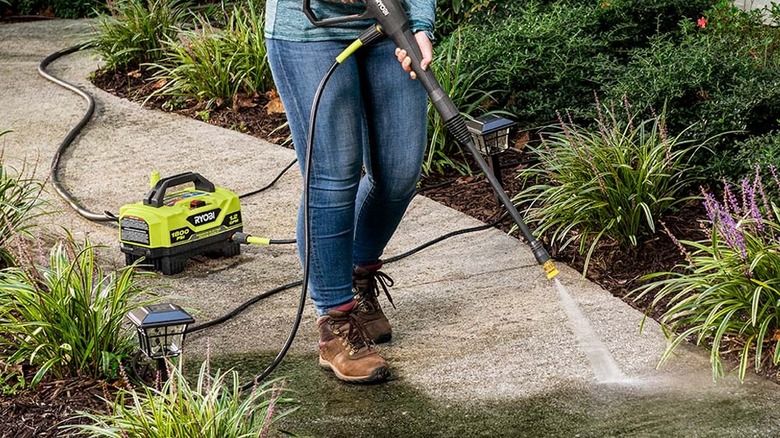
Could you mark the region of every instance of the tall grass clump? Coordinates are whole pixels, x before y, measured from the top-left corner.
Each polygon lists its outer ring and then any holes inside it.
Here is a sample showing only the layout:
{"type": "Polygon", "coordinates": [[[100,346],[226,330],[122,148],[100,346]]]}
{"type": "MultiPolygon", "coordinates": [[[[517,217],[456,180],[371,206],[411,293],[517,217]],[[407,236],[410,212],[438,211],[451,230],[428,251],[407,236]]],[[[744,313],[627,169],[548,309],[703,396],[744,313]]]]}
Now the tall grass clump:
{"type": "MultiPolygon", "coordinates": [[[[467,116],[473,114],[488,103],[495,91],[486,92],[477,88],[476,84],[491,72],[486,68],[466,69],[462,61],[460,32],[457,32],[437,46],[437,58],[434,63],[436,77],[442,88],[452,100],[456,107],[467,116]]],[[[458,144],[448,135],[444,122],[429,101],[428,106],[428,135],[429,141],[423,164],[423,173],[427,175],[434,173],[441,173],[447,168],[451,168],[462,174],[470,174],[470,169],[458,144]]]]}
{"type": "Polygon", "coordinates": [[[92,35],[87,38],[87,43],[95,49],[105,63],[104,70],[111,71],[120,68],[124,69],[135,68],[144,63],[156,62],[164,57],[164,41],[175,38],[179,31],[178,29],[189,17],[189,2],[181,0],[116,0],[109,3],[109,13],[100,15],[92,35]]]}
{"type": "MultiPolygon", "coordinates": [[[[27,233],[34,225],[34,219],[44,213],[41,208],[44,204],[40,197],[43,187],[43,183],[27,175],[29,171],[24,167],[19,171],[6,164],[0,152],[0,268],[14,264],[14,257],[8,247],[8,243],[14,236],[27,233]]],[[[5,135],[11,131],[0,131],[0,137],[5,135]]]]}
{"type": "Polygon", "coordinates": [[[167,56],[158,63],[153,63],[149,66],[155,71],[154,78],[164,84],[154,95],[173,96],[205,102],[206,108],[232,102],[240,94],[251,95],[269,90],[274,87],[267,59],[263,29],[263,17],[262,6],[251,0],[241,6],[235,5],[224,29],[216,29],[204,20],[200,22],[200,28],[196,30],[180,30],[177,38],[165,40],[167,56]]]}
{"type": "Polygon", "coordinates": [[[140,300],[148,294],[137,283],[137,272],[131,267],[106,273],[96,262],[94,247],[87,241],[79,245],[70,238],[66,243],[61,243],[52,248],[47,266],[14,267],[0,271],[0,350],[9,354],[3,361],[9,364],[28,364],[38,370],[30,382],[32,387],[47,375],[59,378],[79,376],[96,379],[111,379],[116,377],[120,363],[137,349],[131,333],[123,328],[123,320],[127,312],[150,302],[140,300]]]}
{"type": "Polygon", "coordinates": [[[207,360],[201,367],[196,384],[192,385],[184,378],[179,368],[171,368],[171,378],[159,389],[145,387],[143,392],[123,391],[118,394],[117,399],[109,403],[110,414],[81,413],[82,417],[89,419],[91,424],[67,426],[72,430],[78,430],[80,434],[92,437],[139,438],[195,437],[212,438],[266,437],[270,435],[277,420],[292,412],[295,408],[281,409],[293,401],[282,397],[282,389],[273,382],[257,386],[250,391],[241,392],[238,373],[232,370],[230,374],[217,371],[214,377],[208,374],[207,360]]]}
{"type": "Polygon", "coordinates": [[[536,234],[545,236],[563,248],[572,243],[578,245],[580,255],[588,249],[582,274],[587,270],[593,251],[603,239],[608,239],[624,248],[637,247],[643,239],[655,233],[658,220],[686,199],[685,193],[695,179],[696,172],[692,171],[689,161],[701,144],[666,135],[664,116],[659,116],[636,123],[633,116],[628,116],[626,121],[620,121],[611,113],[598,119],[598,129],[581,129],[560,119],[560,127],[544,134],[541,146],[532,149],[540,163],[522,172],[525,182],[532,182],[516,196],[514,201],[527,210],[528,223],[537,223],[536,234]]]}
{"type": "MultiPolygon", "coordinates": [[[[686,263],[680,264],[671,272],[654,273],[644,277],[649,283],[633,292],[639,297],[653,296],[653,306],[664,306],[661,322],[669,329],[668,335],[671,340],[661,360],[665,362],[685,339],[695,338],[697,344],[706,343],[710,345],[710,357],[714,379],[723,375],[722,353],[733,352],[739,358],[738,377],[743,380],[751,360],[758,372],[768,363],[776,364],[780,363],[780,209],[768,194],[772,191],[762,183],[761,168],[757,166],[753,176],[742,179],[739,188],[724,181],[723,197],[716,197],[713,193],[703,190],[704,204],[709,220],[708,239],[700,241],[680,240],[678,244],[686,257],[686,263]]],[[[770,167],[775,193],[780,186],[776,168],[770,167]]]]}

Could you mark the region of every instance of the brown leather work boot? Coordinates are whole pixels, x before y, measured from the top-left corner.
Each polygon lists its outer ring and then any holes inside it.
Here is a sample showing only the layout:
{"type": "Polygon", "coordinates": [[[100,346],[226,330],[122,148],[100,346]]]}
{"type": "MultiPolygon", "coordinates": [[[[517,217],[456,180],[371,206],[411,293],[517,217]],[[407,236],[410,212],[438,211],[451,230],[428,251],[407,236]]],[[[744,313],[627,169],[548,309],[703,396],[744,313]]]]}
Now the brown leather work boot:
{"type": "Polygon", "coordinates": [[[355,301],[335,309],[331,309],[326,316],[319,317],[317,321],[320,336],[319,347],[319,360],[320,366],[335,373],[340,380],[352,383],[376,383],[386,380],[390,375],[388,364],[373,347],[370,340],[366,338],[365,331],[357,317],[355,301]]]}
{"type": "Polygon", "coordinates": [[[379,270],[382,265],[382,260],[373,265],[356,267],[353,272],[353,289],[355,294],[357,317],[365,328],[368,338],[376,344],[390,341],[392,336],[392,328],[378,301],[381,287],[392,306],[396,308],[389,293],[388,288],[393,286],[394,282],[391,277],[379,270]]]}

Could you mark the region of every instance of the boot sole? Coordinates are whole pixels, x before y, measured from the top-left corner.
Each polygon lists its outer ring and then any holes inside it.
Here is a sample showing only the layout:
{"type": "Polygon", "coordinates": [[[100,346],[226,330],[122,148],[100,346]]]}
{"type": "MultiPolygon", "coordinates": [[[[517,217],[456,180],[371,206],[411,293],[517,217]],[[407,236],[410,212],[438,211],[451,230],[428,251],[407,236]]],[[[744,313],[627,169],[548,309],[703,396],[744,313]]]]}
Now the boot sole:
{"type": "Polygon", "coordinates": [[[327,361],[320,357],[319,362],[321,368],[334,373],[338,379],[350,383],[378,383],[387,380],[390,375],[390,370],[386,367],[378,367],[372,374],[365,376],[347,376],[340,373],[327,361]]]}
{"type": "Polygon", "coordinates": [[[389,332],[388,334],[383,334],[373,341],[375,344],[379,344],[389,342],[391,341],[392,336],[389,332]]]}

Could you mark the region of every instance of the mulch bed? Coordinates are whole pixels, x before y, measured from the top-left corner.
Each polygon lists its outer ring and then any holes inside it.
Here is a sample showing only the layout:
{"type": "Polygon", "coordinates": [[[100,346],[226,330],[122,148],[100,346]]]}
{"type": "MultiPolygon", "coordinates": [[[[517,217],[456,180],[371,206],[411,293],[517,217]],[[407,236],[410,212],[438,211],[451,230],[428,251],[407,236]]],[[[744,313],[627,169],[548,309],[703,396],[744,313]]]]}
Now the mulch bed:
{"type": "Polygon", "coordinates": [[[105,412],[107,408],[101,397],[112,399],[116,389],[103,383],[76,377],[68,379],[42,382],[33,391],[27,390],[14,395],[0,396],[0,438],[31,438],[64,436],[64,432],[59,428],[65,424],[76,424],[84,421],[72,419],[78,411],[95,412],[105,412]]]}

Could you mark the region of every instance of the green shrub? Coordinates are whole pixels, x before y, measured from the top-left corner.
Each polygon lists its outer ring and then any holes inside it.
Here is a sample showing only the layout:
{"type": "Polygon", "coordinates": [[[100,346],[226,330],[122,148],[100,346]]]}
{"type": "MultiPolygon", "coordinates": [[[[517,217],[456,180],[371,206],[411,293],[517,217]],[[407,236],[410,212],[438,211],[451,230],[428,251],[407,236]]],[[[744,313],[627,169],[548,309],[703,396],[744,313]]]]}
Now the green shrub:
{"type": "MultiPolygon", "coordinates": [[[[3,157],[0,153],[0,268],[14,264],[12,252],[8,244],[13,237],[20,234],[26,234],[34,225],[34,219],[44,213],[41,208],[44,204],[40,197],[43,187],[41,182],[27,175],[28,171],[23,167],[20,172],[4,163],[3,157]]],[[[0,131],[1,137],[11,131],[0,131]]]]}
{"type": "MultiPolygon", "coordinates": [[[[729,184],[725,184],[723,200],[719,202],[712,193],[704,192],[704,202],[710,222],[709,239],[697,242],[685,240],[679,242],[688,262],[676,267],[674,271],[651,274],[643,278],[652,282],[634,291],[641,298],[648,294],[654,298],[653,306],[664,306],[661,322],[670,328],[669,338],[673,338],[661,361],[667,360],[678,345],[690,337],[695,337],[697,343],[710,343],[713,377],[723,375],[721,353],[726,350],[737,351],[739,359],[739,378],[743,379],[752,357],[758,372],[766,362],[765,349],[773,348],[769,360],[775,364],[780,362],[780,225],[780,209],[767,197],[758,168],[754,177],[742,179],[741,189],[733,189],[729,184]]],[[[779,187],[775,169],[771,168],[776,191],[779,187]]]]}
{"type": "Polygon", "coordinates": [[[263,32],[263,11],[254,1],[248,1],[243,7],[235,6],[224,30],[215,29],[205,22],[201,22],[202,29],[195,31],[180,31],[179,38],[166,40],[167,55],[161,62],[150,64],[154,72],[154,79],[166,83],[154,94],[178,97],[206,102],[207,109],[216,103],[218,106],[231,101],[240,93],[251,95],[269,90],[273,84],[267,57],[263,32]]]}
{"type": "Polygon", "coordinates": [[[133,438],[166,437],[234,438],[269,436],[274,422],[288,414],[295,409],[280,410],[280,408],[291,403],[290,399],[282,398],[282,390],[273,382],[267,383],[252,390],[249,394],[241,392],[238,373],[233,371],[229,375],[218,372],[212,377],[207,370],[207,361],[201,367],[196,386],[192,386],[182,375],[181,370],[177,368],[171,369],[171,377],[160,390],[145,387],[143,393],[121,391],[116,400],[109,403],[111,414],[99,414],[81,413],[82,417],[89,419],[92,424],[68,426],[70,430],[78,430],[83,435],[95,437],[133,438]]]}
{"type": "Polygon", "coordinates": [[[608,52],[609,43],[596,32],[598,25],[597,7],[590,5],[574,5],[558,2],[547,4],[536,1],[523,2],[522,14],[491,17],[484,23],[463,27],[463,71],[480,71],[488,67],[492,73],[484,76],[475,86],[485,90],[507,90],[496,95],[500,103],[506,105],[505,110],[517,115],[523,125],[549,124],[554,121],[556,110],[576,109],[575,116],[592,118],[593,114],[580,114],[578,109],[591,110],[593,91],[613,75],[618,67],[608,52]]]}
{"type": "Polygon", "coordinates": [[[710,159],[708,166],[714,175],[731,175],[736,178],[751,174],[756,164],[765,167],[769,166],[780,167],[780,131],[777,131],[750,137],[744,140],[737,140],[721,149],[729,152],[717,154],[710,159]]]}
{"type": "Polygon", "coordinates": [[[696,178],[688,162],[701,144],[684,141],[679,137],[666,137],[664,117],[657,117],[643,121],[634,126],[632,117],[626,124],[612,117],[599,119],[598,129],[586,130],[562,122],[558,130],[543,134],[542,145],[532,150],[539,156],[539,164],[522,172],[523,179],[535,182],[521,191],[513,201],[527,208],[526,217],[529,223],[538,223],[536,234],[548,236],[550,240],[564,247],[572,243],[578,244],[580,255],[588,248],[583,274],[587,269],[593,251],[603,238],[608,238],[624,248],[635,247],[644,239],[655,233],[658,220],[673,210],[684,198],[685,191],[696,178]]]}
{"type": "Polygon", "coordinates": [[[35,15],[49,12],[60,18],[81,18],[95,15],[95,12],[106,8],[106,2],[102,0],[2,0],[0,4],[7,4],[15,14],[28,15],[35,15]]]}
{"type": "Polygon", "coordinates": [[[10,354],[6,361],[9,365],[27,363],[39,369],[29,383],[34,386],[45,376],[50,374],[58,378],[77,376],[106,379],[115,377],[120,362],[137,349],[131,333],[123,330],[123,320],[127,312],[146,303],[137,302],[146,292],[135,283],[137,275],[132,266],[107,274],[95,262],[94,247],[87,242],[78,245],[71,240],[57,245],[51,250],[48,267],[10,268],[0,271],[0,350],[10,354]]]}
{"type": "Polygon", "coordinates": [[[739,163],[728,163],[735,158],[734,141],[777,130],[780,117],[780,78],[780,29],[763,25],[759,13],[740,11],[734,8],[719,6],[708,13],[706,26],[701,28],[691,21],[682,23],[678,37],[666,36],[654,39],[648,48],[634,51],[624,73],[616,79],[609,92],[611,98],[620,98],[624,96],[640,107],[667,107],[672,132],[678,132],[695,124],[688,134],[692,137],[706,138],[718,134],[730,132],[713,145],[717,166],[709,166],[707,174],[721,177],[722,168],[739,167],[739,163]]]}
{"type": "MultiPolygon", "coordinates": [[[[436,77],[443,89],[462,113],[468,116],[473,114],[486,105],[494,92],[486,92],[476,88],[475,84],[491,72],[484,69],[474,70],[465,70],[460,59],[462,55],[460,33],[456,33],[441,43],[437,48],[434,64],[436,77]]],[[[467,174],[471,172],[458,143],[449,135],[442,119],[429,101],[428,106],[428,136],[429,142],[423,165],[423,172],[426,176],[431,173],[441,173],[447,168],[451,168],[462,174],[467,174]]]]}
{"type": "Polygon", "coordinates": [[[109,14],[101,14],[92,35],[86,40],[99,54],[105,63],[104,69],[110,71],[120,68],[125,69],[135,68],[142,63],[157,62],[164,57],[163,42],[175,38],[179,31],[178,27],[184,23],[188,16],[188,2],[181,0],[115,0],[109,9],[109,14]]]}

